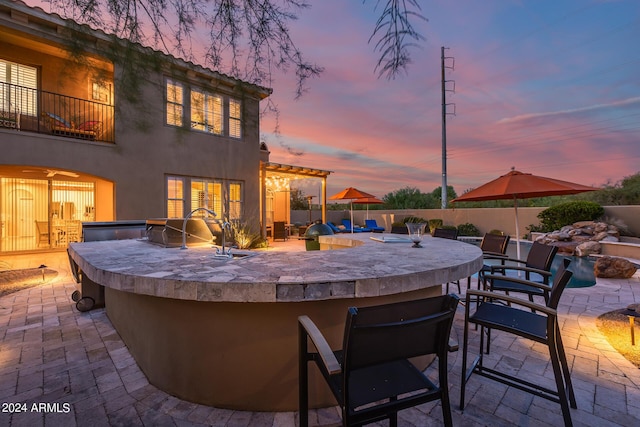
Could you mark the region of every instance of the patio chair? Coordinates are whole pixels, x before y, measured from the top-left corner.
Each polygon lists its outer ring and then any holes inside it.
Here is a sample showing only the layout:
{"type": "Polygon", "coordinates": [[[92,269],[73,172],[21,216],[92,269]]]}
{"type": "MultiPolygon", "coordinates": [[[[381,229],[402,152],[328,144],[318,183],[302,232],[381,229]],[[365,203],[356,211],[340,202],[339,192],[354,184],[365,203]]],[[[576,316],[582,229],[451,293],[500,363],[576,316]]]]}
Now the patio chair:
{"type": "MultiPolygon", "coordinates": [[[[433,237],[449,239],[453,240],[457,240],[458,233],[457,229],[453,228],[435,228],[433,233],[433,237]]],[[[456,284],[458,289],[458,293],[462,292],[461,291],[459,279],[452,283],[456,284]]],[[[449,284],[452,282],[446,282],[446,293],[449,294],[449,284]]]]}
{"type": "Polygon", "coordinates": [[[505,265],[491,266],[491,275],[500,274],[516,277],[517,272],[524,273],[524,279],[528,281],[532,281],[543,284],[548,286],[542,288],[508,280],[503,280],[499,277],[490,276],[492,280],[487,280],[487,275],[484,276],[484,289],[492,291],[503,291],[508,295],[512,292],[523,293],[528,295],[530,302],[534,301],[533,296],[542,296],[548,304],[550,288],[549,285],[550,272],[553,261],[558,250],[558,246],[546,245],[538,242],[534,242],[531,247],[527,256],[526,260],[521,260],[509,258],[504,259],[505,265]],[[516,265],[505,264],[514,261],[516,265]]]}
{"type": "MultiPolygon", "coordinates": [[[[367,228],[358,226],[354,224],[353,227],[353,231],[356,232],[371,232],[371,230],[367,228]]],[[[351,220],[347,219],[342,219],[342,223],[348,231],[351,231],[352,227],[352,225],[351,220]]]]}
{"type": "Polygon", "coordinates": [[[434,237],[444,238],[448,239],[457,240],[458,233],[457,229],[453,228],[435,228],[432,235],[434,237]]]}
{"type": "MultiPolygon", "coordinates": [[[[502,265],[504,259],[509,258],[505,255],[507,250],[510,237],[509,235],[502,235],[486,233],[481,241],[480,248],[483,253],[483,258],[486,260],[500,260],[502,265]]],[[[485,273],[489,273],[491,270],[491,264],[485,263],[478,273],[477,289],[481,289],[482,278],[485,273]]],[[[470,289],[471,278],[467,278],[467,289],[470,289]]]]}
{"type": "Polygon", "coordinates": [[[299,337],[299,414],[301,427],[308,427],[308,362],[315,362],[341,408],[343,426],[363,425],[389,418],[391,427],[397,425],[397,412],[430,401],[441,400],[444,425],[451,426],[452,420],[448,388],[447,369],[448,342],[454,315],[459,301],[456,295],[445,295],[437,297],[359,308],[352,307],[348,309],[344,333],[344,349],[334,352],[309,316],[298,317],[299,337]],[[436,355],[438,359],[438,385],[434,384],[423,371],[408,359],[422,355],[436,355]]]}
{"type": "Polygon", "coordinates": [[[35,221],[36,224],[38,240],[37,246],[39,247],[42,244],[49,245],[50,241],[49,240],[49,225],[48,221],[39,221],[35,221]]]}
{"type": "MultiPolygon", "coordinates": [[[[572,426],[570,407],[577,408],[569,370],[559,328],[557,308],[560,298],[573,273],[566,269],[571,261],[565,259],[563,265],[556,273],[548,302],[544,306],[524,299],[492,292],[469,290],[466,295],[462,369],[462,380],[460,396],[460,410],[464,409],[466,385],[473,373],[560,404],[565,425],[572,426]],[[513,374],[514,366],[505,366],[509,373],[499,371],[500,363],[490,362],[491,368],[483,364],[483,351],[486,328],[487,354],[490,350],[491,331],[494,329],[546,345],[548,349],[555,380],[556,391],[533,382],[530,377],[536,377],[531,370],[522,370],[513,374]],[[480,338],[478,355],[467,371],[467,360],[470,323],[480,326],[480,338]],[[471,300],[474,296],[478,302],[475,312],[470,312],[471,300]]],[[[501,275],[496,276],[488,275],[487,280],[496,279],[521,283],[534,287],[547,288],[544,284],[501,275]]],[[[526,346],[535,358],[539,357],[540,353],[538,347],[526,346]]]]}
{"type": "Polygon", "coordinates": [[[286,229],[285,222],[281,221],[275,221],[273,224],[273,239],[274,241],[278,239],[285,240],[288,238],[286,229]]]}
{"type": "Polygon", "coordinates": [[[381,233],[385,231],[385,228],[377,225],[377,221],[374,219],[367,219],[366,218],[365,223],[366,228],[370,229],[372,232],[381,233]]]}

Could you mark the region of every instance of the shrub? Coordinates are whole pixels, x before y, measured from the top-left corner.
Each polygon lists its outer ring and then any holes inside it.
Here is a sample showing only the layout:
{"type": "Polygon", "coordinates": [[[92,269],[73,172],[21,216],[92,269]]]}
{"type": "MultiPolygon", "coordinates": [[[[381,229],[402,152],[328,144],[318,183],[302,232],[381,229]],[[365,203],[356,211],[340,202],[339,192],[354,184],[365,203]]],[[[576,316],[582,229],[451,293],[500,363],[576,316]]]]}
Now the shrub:
{"type": "Polygon", "coordinates": [[[539,232],[544,232],[543,230],[543,226],[539,224],[538,225],[532,224],[531,224],[525,228],[530,232],[528,233],[539,232]]]}
{"type": "Polygon", "coordinates": [[[481,236],[481,234],[479,230],[476,226],[471,223],[463,223],[465,224],[461,224],[457,227],[458,231],[459,236],[481,236]]]}
{"type": "Polygon", "coordinates": [[[261,249],[268,248],[269,246],[269,241],[262,237],[258,237],[253,243],[251,247],[251,249],[261,249]]]}
{"type": "Polygon", "coordinates": [[[248,224],[237,220],[231,221],[231,225],[235,245],[240,249],[250,249],[258,247],[264,247],[264,240],[261,235],[257,232],[248,224]]]}
{"type": "Polygon", "coordinates": [[[403,224],[410,223],[426,223],[430,222],[426,219],[419,217],[414,216],[411,216],[407,217],[402,220],[403,224]]]}
{"type": "Polygon", "coordinates": [[[561,229],[563,227],[581,221],[590,221],[598,219],[604,215],[604,208],[597,203],[588,201],[574,201],[557,205],[544,210],[537,215],[541,222],[541,227],[544,232],[548,232],[561,229]]]}
{"type": "Polygon", "coordinates": [[[433,233],[436,228],[441,228],[443,225],[443,220],[441,219],[430,219],[428,222],[429,228],[431,233],[433,233]]]}

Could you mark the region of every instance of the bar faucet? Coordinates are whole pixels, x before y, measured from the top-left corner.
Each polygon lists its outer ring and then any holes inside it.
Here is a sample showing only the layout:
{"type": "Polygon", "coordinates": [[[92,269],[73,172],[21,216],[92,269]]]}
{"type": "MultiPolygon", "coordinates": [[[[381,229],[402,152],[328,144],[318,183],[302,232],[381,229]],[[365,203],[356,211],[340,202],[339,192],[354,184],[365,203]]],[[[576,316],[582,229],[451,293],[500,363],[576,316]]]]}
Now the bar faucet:
{"type": "Polygon", "coordinates": [[[227,257],[232,258],[231,249],[230,247],[225,253],[226,240],[226,236],[225,229],[231,231],[231,225],[229,222],[225,221],[221,223],[222,237],[222,244],[221,248],[216,248],[216,256],[223,256],[227,257]]]}
{"type": "MultiPolygon", "coordinates": [[[[186,240],[186,227],[188,219],[196,212],[202,210],[207,212],[215,217],[217,216],[215,212],[206,208],[202,207],[198,207],[190,212],[184,219],[183,223],[182,232],[182,244],[181,249],[187,249],[186,240]]],[[[224,241],[224,229],[223,231],[223,243],[224,241]]]]}

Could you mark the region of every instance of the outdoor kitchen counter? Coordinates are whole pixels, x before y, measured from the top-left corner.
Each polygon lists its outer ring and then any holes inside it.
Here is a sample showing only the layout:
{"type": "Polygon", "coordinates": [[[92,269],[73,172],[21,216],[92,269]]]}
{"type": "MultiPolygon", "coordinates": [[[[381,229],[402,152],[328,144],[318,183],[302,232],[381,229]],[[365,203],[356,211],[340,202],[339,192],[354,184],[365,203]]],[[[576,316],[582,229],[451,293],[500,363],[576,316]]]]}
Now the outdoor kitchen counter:
{"type": "MultiPolygon", "coordinates": [[[[425,238],[422,243],[423,248],[412,248],[410,243],[381,243],[370,239],[370,232],[351,235],[320,236],[320,244],[325,247],[331,242],[357,246],[343,249],[299,252],[234,251],[238,253],[251,253],[246,257],[231,260],[215,256],[215,250],[209,247],[166,248],[140,240],[119,240],[70,244],[69,251],[70,255],[88,278],[108,288],[139,294],[185,300],[225,302],[284,302],[348,298],[362,298],[399,293],[425,288],[467,277],[479,270],[482,265],[482,254],[478,246],[447,239],[425,238]]],[[[376,234],[375,238],[382,238],[384,234],[376,234]]]]}
{"type": "MultiPolygon", "coordinates": [[[[151,384],[172,395],[188,401],[219,408],[254,411],[297,411],[298,315],[308,315],[316,323],[334,350],[341,347],[347,308],[351,306],[368,306],[440,295],[443,283],[466,277],[480,269],[482,262],[481,249],[471,244],[445,239],[427,238],[422,242],[423,248],[411,248],[411,243],[380,243],[370,239],[371,233],[350,235],[320,236],[321,248],[340,247],[344,249],[302,252],[252,251],[250,257],[225,261],[215,257],[213,249],[204,247],[166,248],[138,240],[129,240],[71,243],[69,253],[82,271],[83,281],[90,280],[104,287],[104,299],[108,317],[151,384]]],[[[310,403],[312,407],[335,406],[335,400],[315,369],[310,370],[310,403]]]]}

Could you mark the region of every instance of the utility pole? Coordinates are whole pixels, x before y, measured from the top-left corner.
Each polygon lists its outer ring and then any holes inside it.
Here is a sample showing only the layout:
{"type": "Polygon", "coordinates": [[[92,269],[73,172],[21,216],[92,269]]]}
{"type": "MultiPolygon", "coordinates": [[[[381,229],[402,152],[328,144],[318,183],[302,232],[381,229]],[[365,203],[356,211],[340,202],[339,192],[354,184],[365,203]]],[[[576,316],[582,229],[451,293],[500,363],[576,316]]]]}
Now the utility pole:
{"type": "Polygon", "coordinates": [[[449,69],[453,70],[455,63],[454,57],[445,57],[445,49],[449,49],[443,46],[441,49],[441,60],[442,110],[442,171],[441,206],[442,210],[447,208],[447,160],[446,137],[446,118],[447,114],[451,114],[455,115],[455,104],[446,104],[446,92],[455,92],[455,80],[445,80],[445,70],[449,69]],[[447,113],[447,105],[453,105],[454,109],[453,113],[447,113]],[[447,59],[451,60],[450,65],[445,63],[447,59]],[[447,83],[452,83],[451,87],[447,88],[447,83]]]}

